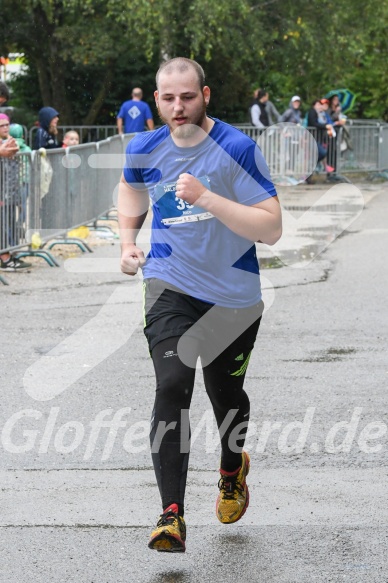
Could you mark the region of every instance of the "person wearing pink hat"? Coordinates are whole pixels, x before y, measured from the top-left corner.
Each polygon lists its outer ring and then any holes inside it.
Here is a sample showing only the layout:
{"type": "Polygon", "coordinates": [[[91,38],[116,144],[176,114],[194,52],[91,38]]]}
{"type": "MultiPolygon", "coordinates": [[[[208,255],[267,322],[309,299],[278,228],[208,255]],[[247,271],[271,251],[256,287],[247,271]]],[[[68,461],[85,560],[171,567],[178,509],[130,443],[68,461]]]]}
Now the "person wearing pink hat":
{"type": "Polygon", "coordinates": [[[9,117],[5,114],[4,113],[0,113],[0,140],[2,141],[8,139],[9,133],[10,121],[9,117]]]}
{"type": "Polygon", "coordinates": [[[4,113],[0,113],[0,156],[3,157],[9,158],[15,155],[19,149],[17,144],[14,138],[10,138],[8,134],[9,134],[10,120],[8,116],[4,113]]]}

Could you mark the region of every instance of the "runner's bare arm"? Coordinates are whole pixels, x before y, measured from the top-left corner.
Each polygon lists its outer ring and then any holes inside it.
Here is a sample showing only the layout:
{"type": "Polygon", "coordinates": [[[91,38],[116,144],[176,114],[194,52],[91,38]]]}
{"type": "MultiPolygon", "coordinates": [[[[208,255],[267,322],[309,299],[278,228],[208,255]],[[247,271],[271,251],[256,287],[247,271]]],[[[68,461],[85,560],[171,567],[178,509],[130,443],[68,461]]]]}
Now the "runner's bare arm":
{"type": "Polygon", "coordinates": [[[118,194],[118,219],[121,248],[121,270],[128,275],[135,275],[137,271],[145,262],[145,258],[142,250],[136,246],[136,237],[142,226],[147,215],[149,204],[148,189],[137,189],[129,185],[125,180],[123,174],[120,180],[118,194]]]}
{"type": "Polygon", "coordinates": [[[176,195],[189,203],[199,206],[212,214],[238,235],[252,241],[259,241],[269,245],[275,244],[282,235],[282,223],[280,203],[277,196],[271,197],[250,207],[225,198],[208,190],[203,184],[190,174],[181,174],[177,182],[176,195]]]}

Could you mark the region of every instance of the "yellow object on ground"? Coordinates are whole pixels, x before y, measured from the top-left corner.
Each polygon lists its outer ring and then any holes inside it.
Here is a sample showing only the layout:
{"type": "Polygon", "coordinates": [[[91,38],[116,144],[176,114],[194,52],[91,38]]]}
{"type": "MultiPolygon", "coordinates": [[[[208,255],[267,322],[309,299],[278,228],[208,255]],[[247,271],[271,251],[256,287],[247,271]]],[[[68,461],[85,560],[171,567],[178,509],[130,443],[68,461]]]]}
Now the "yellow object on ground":
{"type": "Polygon", "coordinates": [[[88,227],[84,225],[81,226],[76,228],[68,232],[67,235],[69,237],[80,238],[84,239],[88,237],[90,232],[88,227]]]}

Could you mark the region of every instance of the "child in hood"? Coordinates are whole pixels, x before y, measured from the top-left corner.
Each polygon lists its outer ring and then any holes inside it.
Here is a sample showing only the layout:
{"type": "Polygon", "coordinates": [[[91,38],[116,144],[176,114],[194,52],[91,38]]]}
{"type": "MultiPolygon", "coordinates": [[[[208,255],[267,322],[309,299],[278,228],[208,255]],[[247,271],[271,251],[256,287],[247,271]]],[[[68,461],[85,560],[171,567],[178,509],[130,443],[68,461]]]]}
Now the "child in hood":
{"type": "Polygon", "coordinates": [[[31,152],[31,148],[26,144],[24,139],[23,136],[23,130],[22,125],[14,123],[16,124],[11,124],[9,131],[10,136],[11,136],[16,139],[15,140],[19,147],[19,152],[31,152]]]}

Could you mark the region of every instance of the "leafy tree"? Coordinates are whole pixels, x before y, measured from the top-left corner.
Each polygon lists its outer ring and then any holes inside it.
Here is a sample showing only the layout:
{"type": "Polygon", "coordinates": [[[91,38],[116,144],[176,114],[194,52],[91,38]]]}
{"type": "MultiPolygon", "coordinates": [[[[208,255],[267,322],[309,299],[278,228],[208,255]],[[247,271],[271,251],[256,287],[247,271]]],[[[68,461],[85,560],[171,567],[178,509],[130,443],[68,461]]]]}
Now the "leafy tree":
{"type": "Polygon", "coordinates": [[[20,0],[2,0],[3,33],[0,42],[0,53],[6,54],[11,51],[23,52],[30,69],[29,76],[14,83],[16,91],[35,112],[43,105],[51,105],[57,108],[64,123],[112,123],[121,102],[128,98],[131,87],[141,85],[149,102],[154,88],[154,74],[162,60],[179,55],[195,58],[204,66],[212,93],[210,113],[229,121],[247,121],[247,111],[253,88],[266,87],[281,111],[294,93],[300,94],[305,104],[334,88],[347,86],[358,94],[358,114],[371,117],[388,116],[387,75],[387,35],[388,5],[380,0],[324,0],[318,3],[307,0],[144,0],[20,0]]]}
{"type": "Polygon", "coordinates": [[[132,48],[125,38],[123,27],[114,19],[110,19],[104,2],[100,0],[82,3],[77,0],[5,0],[2,12],[5,33],[2,38],[0,48],[7,53],[13,49],[25,53],[27,62],[36,73],[39,86],[36,90],[36,109],[43,105],[50,105],[60,111],[62,123],[70,123],[76,121],[91,125],[95,122],[115,79],[115,69],[128,48],[132,48]],[[87,106],[80,114],[77,101],[87,106]],[[78,109],[77,115],[73,112],[78,109]],[[74,95],[78,91],[78,97],[74,95]]]}

